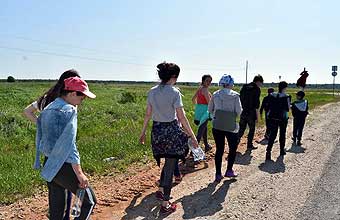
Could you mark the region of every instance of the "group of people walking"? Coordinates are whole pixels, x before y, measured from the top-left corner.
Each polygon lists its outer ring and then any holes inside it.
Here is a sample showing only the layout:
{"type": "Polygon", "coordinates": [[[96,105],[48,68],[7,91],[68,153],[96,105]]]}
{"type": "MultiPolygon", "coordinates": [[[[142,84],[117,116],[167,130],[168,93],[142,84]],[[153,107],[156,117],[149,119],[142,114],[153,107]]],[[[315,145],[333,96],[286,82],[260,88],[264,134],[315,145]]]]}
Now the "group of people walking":
{"type": "MultiPolygon", "coordinates": [[[[146,111],[143,125],[139,140],[144,145],[149,121],[153,121],[151,133],[151,143],[153,155],[159,166],[163,157],[164,162],[159,181],[159,189],[156,193],[156,197],[162,201],[160,213],[170,213],[176,211],[176,204],[170,202],[173,177],[178,181],[182,180],[178,165],[179,160],[185,161],[189,151],[189,144],[194,148],[199,147],[199,143],[203,139],[206,153],[212,149],[208,141],[208,122],[212,120],[212,133],[216,144],[215,163],[216,170],[215,181],[220,182],[224,177],[238,177],[233,168],[238,146],[247,126],[249,127],[247,150],[253,150],[257,148],[253,143],[256,124],[260,118],[260,114],[265,110],[266,124],[267,128],[265,138],[268,142],[266,157],[267,161],[271,159],[271,151],[279,128],[280,130],[280,155],[285,155],[286,130],[288,122],[288,113],[291,107],[294,119],[293,142],[300,145],[305,119],[308,113],[308,103],[304,98],[303,90],[297,93],[297,100],[291,104],[291,97],[285,93],[288,86],[287,82],[280,82],[277,94],[272,88],[268,90],[268,96],[264,98],[260,109],[260,98],[263,79],[260,75],[256,76],[252,82],[243,86],[239,94],[233,90],[235,80],[229,75],[223,75],[219,81],[220,89],[211,94],[208,90],[213,78],[209,75],[203,75],[201,85],[191,100],[195,103],[195,113],[194,122],[198,127],[197,135],[194,133],[186,116],[181,93],[175,86],[180,73],[180,67],[173,63],[164,62],[157,65],[158,75],[161,82],[148,91],[146,111]],[[222,162],[225,146],[225,139],[227,139],[229,150],[226,173],[222,176],[222,162]],[[236,120],[240,117],[239,124],[236,120]]],[[[86,97],[91,98],[97,97],[89,89],[87,84],[75,70],[68,70],[62,74],[56,85],[25,109],[24,114],[33,122],[37,124],[35,169],[41,169],[41,175],[47,182],[49,194],[49,218],[55,220],[68,220],[72,193],[76,193],[78,189],[85,189],[85,195],[81,210],[81,215],[75,219],[79,220],[88,219],[96,203],[95,195],[80,165],[80,158],[76,144],[77,122],[77,107],[86,97]],[[44,160],[42,167],[40,163],[40,157],[42,153],[44,160]],[[39,118],[34,114],[40,110],[39,118]]]]}
{"type": "Polygon", "coordinates": [[[213,78],[209,75],[203,75],[201,84],[192,99],[195,104],[195,111],[194,122],[198,127],[197,135],[194,134],[185,115],[180,91],[174,87],[181,69],[174,63],[162,63],[157,66],[161,83],[150,90],[147,97],[147,105],[143,128],[140,137],[140,142],[144,144],[148,122],[152,119],[151,143],[153,154],[158,164],[160,164],[160,158],[166,158],[161,173],[159,188],[155,196],[162,201],[160,212],[169,213],[176,211],[176,204],[169,201],[171,192],[173,175],[180,159],[184,161],[189,151],[189,142],[195,149],[203,138],[206,153],[212,149],[208,142],[207,127],[208,121],[212,120],[212,133],[216,144],[215,163],[215,182],[219,182],[225,177],[233,178],[238,176],[233,167],[235,161],[237,148],[248,125],[249,129],[247,144],[247,150],[253,150],[257,149],[253,142],[256,124],[264,110],[266,121],[266,131],[264,140],[268,143],[266,151],[266,160],[271,160],[271,152],[279,129],[280,156],[285,156],[286,129],[288,124],[288,111],[292,109],[294,120],[293,143],[301,145],[301,140],[305,119],[308,113],[308,102],[304,98],[304,92],[300,91],[296,94],[297,101],[291,102],[291,97],[286,92],[288,85],[285,81],[279,82],[278,92],[274,92],[273,88],[268,89],[268,95],[260,105],[261,88],[264,78],[260,75],[255,76],[252,82],[243,86],[239,94],[233,90],[234,80],[231,75],[223,75],[219,81],[220,89],[211,94],[208,90],[213,78]],[[225,146],[226,139],[229,149],[226,173],[222,176],[222,162],[225,146]],[[236,120],[240,117],[239,124],[236,120]]]}

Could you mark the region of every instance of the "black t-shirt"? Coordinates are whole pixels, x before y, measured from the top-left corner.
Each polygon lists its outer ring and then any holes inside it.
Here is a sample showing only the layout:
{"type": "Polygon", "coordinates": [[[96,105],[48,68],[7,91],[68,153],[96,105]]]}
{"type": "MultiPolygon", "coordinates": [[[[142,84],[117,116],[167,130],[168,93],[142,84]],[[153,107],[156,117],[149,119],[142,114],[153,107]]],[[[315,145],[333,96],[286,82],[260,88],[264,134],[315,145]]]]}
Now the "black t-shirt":
{"type": "Polygon", "coordinates": [[[253,82],[251,82],[251,83],[243,85],[243,86],[240,92],[240,98],[243,110],[243,112],[250,112],[254,111],[260,107],[260,99],[261,91],[259,87],[253,82]]]}

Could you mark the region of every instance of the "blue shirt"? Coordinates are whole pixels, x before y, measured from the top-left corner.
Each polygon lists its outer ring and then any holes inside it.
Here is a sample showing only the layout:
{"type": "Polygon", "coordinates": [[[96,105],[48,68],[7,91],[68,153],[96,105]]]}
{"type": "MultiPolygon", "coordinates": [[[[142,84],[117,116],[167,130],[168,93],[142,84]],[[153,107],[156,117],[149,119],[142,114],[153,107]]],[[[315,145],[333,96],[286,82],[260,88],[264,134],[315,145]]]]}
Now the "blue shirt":
{"type": "Polygon", "coordinates": [[[65,162],[73,164],[80,164],[80,157],[76,145],[77,121],[77,108],[67,103],[61,98],[57,98],[54,102],[50,103],[41,113],[38,119],[37,124],[36,147],[36,155],[34,167],[36,169],[41,168],[40,159],[41,154],[48,158],[41,171],[41,175],[46,181],[51,182],[65,162]]]}

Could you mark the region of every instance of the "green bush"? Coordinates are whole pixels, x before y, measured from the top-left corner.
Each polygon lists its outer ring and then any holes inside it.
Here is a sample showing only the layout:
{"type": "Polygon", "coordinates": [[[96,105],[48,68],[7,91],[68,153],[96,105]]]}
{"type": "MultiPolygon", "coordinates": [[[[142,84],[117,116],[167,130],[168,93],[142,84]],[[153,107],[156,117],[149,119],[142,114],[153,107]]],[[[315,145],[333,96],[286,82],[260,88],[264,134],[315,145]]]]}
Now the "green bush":
{"type": "Polygon", "coordinates": [[[11,82],[15,82],[15,78],[12,76],[8,76],[7,81],[8,82],[13,83],[11,82]]]}
{"type": "Polygon", "coordinates": [[[122,104],[129,103],[135,103],[136,101],[136,94],[129,92],[123,92],[121,95],[120,100],[118,100],[118,103],[122,104]]]}

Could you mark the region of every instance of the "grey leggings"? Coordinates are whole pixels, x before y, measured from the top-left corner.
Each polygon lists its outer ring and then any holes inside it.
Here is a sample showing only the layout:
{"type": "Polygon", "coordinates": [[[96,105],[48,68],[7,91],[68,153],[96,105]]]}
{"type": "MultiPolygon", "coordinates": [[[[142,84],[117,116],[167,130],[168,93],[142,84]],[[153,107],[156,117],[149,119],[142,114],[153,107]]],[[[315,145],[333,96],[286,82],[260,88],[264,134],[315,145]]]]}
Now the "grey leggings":
{"type": "Polygon", "coordinates": [[[208,147],[209,146],[208,141],[207,134],[208,130],[207,128],[208,120],[207,120],[199,126],[196,138],[197,138],[198,144],[203,136],[203,140],[205,147],[208,147]]]}
{"type": "Polygon", "coordinates": [[[164,201],[168,201],[170,200],[170,196],[172,185],[173,176],[176,164],[178,164],[178,159],[174,158],[165,158],[165,163],[162,170],[161,175],[160,183],[160,187],[163,187],[164,193],[164,201]]]}

